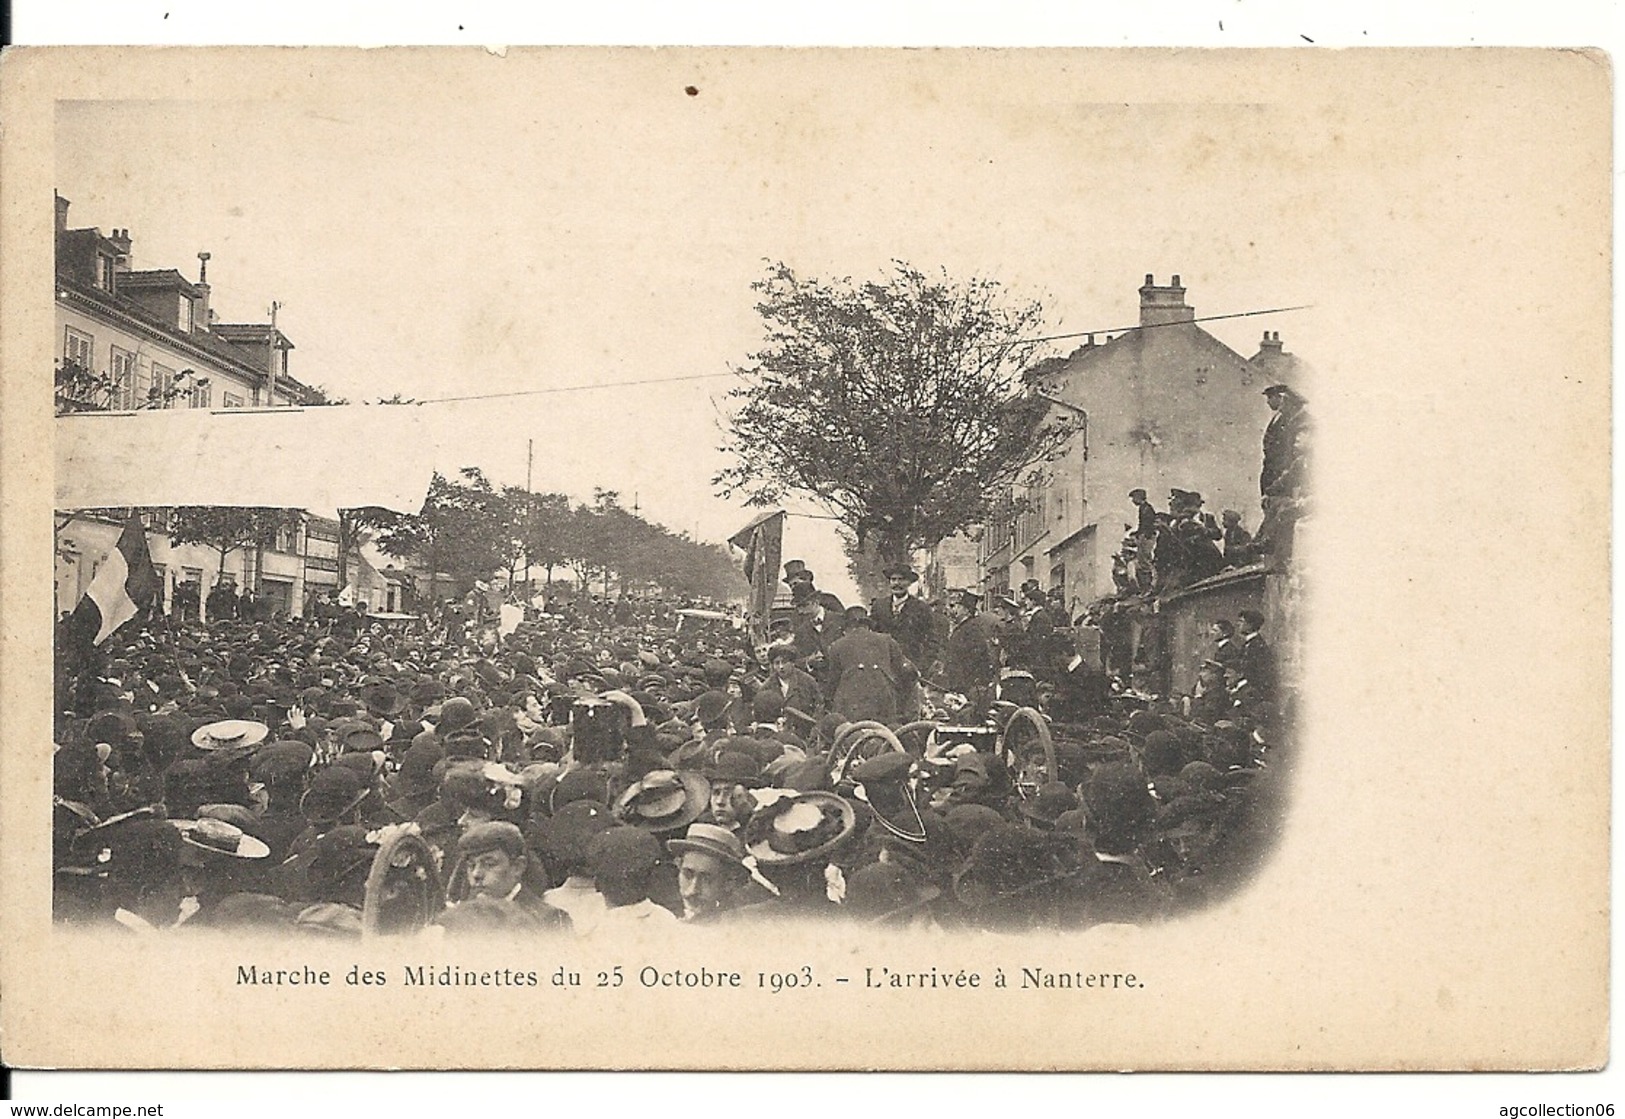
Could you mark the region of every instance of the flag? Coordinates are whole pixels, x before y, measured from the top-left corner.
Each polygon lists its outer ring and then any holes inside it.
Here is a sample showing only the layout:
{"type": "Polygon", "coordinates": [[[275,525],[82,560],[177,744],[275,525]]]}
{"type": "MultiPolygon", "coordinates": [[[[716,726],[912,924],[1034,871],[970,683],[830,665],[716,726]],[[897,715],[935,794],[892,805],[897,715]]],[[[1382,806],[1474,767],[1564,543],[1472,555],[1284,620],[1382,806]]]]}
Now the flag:
{"type": "Polygon", "coordinates": [[[138,517],[132,515],[127,521],[115,546],[103,560],[85,594],[76,606],[70,622],[72,630],[84,645],[100,646],[119,628],[152,605],[160,593],[161,581],[152,562],[143,528],[138,517]]]}
{"type": "Polygon", "coordinates": [[[745,553],[744,572],[751,585],[749,611],[765,632],[778,584],[777,574],[782,551],[783,530],[786,513],[782,510],[775,510],[758,516],[731,537],[729,543],[745,553]]]}
{"type": "Polygon", "coordinates": [[[498,635],[505,637],[515,632],[524,617],[524,609],[522,605],[503,603],[499,609],[498,635]]]}

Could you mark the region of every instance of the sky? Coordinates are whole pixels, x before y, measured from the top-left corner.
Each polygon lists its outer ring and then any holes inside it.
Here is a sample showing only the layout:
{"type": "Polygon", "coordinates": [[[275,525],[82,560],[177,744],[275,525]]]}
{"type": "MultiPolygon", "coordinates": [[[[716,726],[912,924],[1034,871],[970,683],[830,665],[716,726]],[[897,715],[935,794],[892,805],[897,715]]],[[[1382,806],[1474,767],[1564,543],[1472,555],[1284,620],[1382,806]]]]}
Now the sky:
{"type": "MultiPolygon", "coordinates": [[[[1292,107],[1251,103],[1203,104],[1175,89],[1121,105],[1069,95],[1064,84],[1012,94],[990,60],[926,66],[927,54],[827,57],[643,52],[617,56],[470,57],[467,95],[415,97],[318,78],[273,97],[59,103],[56,189],[72,202],[69,225],[129,228],[135,267],[197,271],[197,252],[208,250],[213,306],[223,321],[262,321],[276,299],[295,377],[357,402],[397,393],[420,400],[554,388],[573,391],[434,405],[443,471],[476,464],[501,482],[524,482],[528,439],[534,443],[533,486],[586,498],[600,486],[669,528],[720,542],[754,513],[714,491],[732,376],[763,339],[750,285],[777,259],[808,275],[881,278],[896,259],[957,277],[988,276],[1046,307],[1046,333],[1132,326],[1144,274],[1180,275],[1200,316],[1316,302],[1317,238],[1295,183],[1260,206],[1253,172],[1259,161],[1312,160],[1325,137],[1291,133],[1292,107]]],[[[852,599],[832,521],[791,516],[784,554],[806,558],[827,588],[852,599]]],[[[1298,313],[1211,323],[1214,334],[1248,356],[1268,328],[1298,352],[1313,315],[1298,313]]],[[[827,512],[791,499],[791,514],[827,512]]]]}

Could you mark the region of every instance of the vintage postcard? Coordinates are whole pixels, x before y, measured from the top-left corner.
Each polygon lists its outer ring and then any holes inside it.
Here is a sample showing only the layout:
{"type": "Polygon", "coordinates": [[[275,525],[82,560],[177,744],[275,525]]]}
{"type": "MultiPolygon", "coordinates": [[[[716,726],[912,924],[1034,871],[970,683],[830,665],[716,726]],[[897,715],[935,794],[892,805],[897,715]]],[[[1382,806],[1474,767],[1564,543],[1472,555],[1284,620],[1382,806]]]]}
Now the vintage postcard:
{"type": "Polygon", "coordinates": [[[1542,50],[1266,51],[631,49],[83,49],[14,50],[0,59],[0,445],[2,449],[0,1043],[17,1067],[1016,1070],[1573,1070],[1608,1061],[1612,64],[1601,52],[1542,50]]]}

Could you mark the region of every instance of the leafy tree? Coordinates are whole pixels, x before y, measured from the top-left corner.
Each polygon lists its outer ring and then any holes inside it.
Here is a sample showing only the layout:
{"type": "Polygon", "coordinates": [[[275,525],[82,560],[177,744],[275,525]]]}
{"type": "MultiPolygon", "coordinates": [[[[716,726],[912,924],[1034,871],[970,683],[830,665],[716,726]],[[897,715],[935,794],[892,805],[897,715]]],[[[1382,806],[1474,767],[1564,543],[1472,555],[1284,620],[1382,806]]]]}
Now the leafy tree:
{"type": "Polygon", "coordinates": [[[435,472],[423,509],[415,516],[377,512],[377,544],[385,553],[400,559],[419,559],[428,567],[430,591],[433,595],[437,577],[444,573],[460,585],[471,584],[510,564],[517,545],[511,506],[477,467],[464,467],[455,481],[435,472]]]}
{"type": "Polygon", "coordinates": [[[200,544],[213,548],[219,557],[215,582],[219,582],[227,555],[238,549],[270,543],[280,529],[297,525],[304,515],[298,510],[262,507],[184,506],[172,510],[168,532],[170,542],[175,545],[200,544]]]}
{"type": "Polygon", "coordinates": [[[996,281],[984,279],[957,282],[896,262],[886,282],[820,281],[798,276],[784,263],[770,263],[766,277],[752,285],[766,330],[765,346],[734,370],[746,383],[728,394],[736,404],[723,449],[737,460],[713,480],[724,495],[743,494],[751,504],[774,504],[790,493],[802,494],[829,509],[852,535],[855,547],[881,563],[907,562],[910,555],[983,518],[994,496],[1061,452],[1073,432],[1069,420],[1027,387],[1021,374],[1040,356],[1042,309],[1013,301],[996,281]]]}
{"type": "Polygon", "coordinates": [[[504,488],[504,494],[513,512],[520,556],[527,570],[533,564],[543,566],[547,585],[551,585],[555,568],[569,565],[576,552],[574,511],[567,495],[560,493],[531,493],[518,485],[504,488]]]}
{"type": "MultiPolygon", "coordinates": [[[[110,374],[95,372],[77,361],[61,360],[55,366],[55,415],[61,415],[89,411],[113,411],[120,388],[110,374]]],[[[189,368],[179,372],[168,387],[154,381],[143,397],[133,405],[136,410],[169,408],[176,400],[209,383],[208,377],[200,377],[189,368]]]]}
{"type": "Polygon", "coordinates": [[[317,385],[306,385],[301,405],[309,407],[324,406],[341,406],[350,404],[348,399],[333,394],[323,386],[317,385]]]}

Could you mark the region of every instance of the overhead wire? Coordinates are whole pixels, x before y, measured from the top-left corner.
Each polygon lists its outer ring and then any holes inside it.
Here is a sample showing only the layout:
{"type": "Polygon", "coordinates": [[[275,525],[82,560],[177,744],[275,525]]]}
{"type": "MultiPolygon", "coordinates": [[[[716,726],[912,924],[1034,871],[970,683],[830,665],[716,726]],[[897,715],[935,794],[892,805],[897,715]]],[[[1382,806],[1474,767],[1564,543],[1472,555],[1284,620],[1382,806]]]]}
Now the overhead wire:
{"type": "MultiPolygon", "coordinates": [[[[729,370],[721,372],[587,384],[554,386],[494,393],[485,393],[408,401],[416,405],[467,402],[618,388],[677,383],[742,376],[738,371],[729,370]]],[[[1313,305],[1296,305],[1205,316],[1168,322],[1072,332],[979,344],[983,347],[1006,346],[1063,340],[1101,334],[1117,334],[1170,326],[1226,320],[1311,309],[1313,305]]]]}

